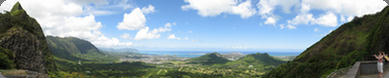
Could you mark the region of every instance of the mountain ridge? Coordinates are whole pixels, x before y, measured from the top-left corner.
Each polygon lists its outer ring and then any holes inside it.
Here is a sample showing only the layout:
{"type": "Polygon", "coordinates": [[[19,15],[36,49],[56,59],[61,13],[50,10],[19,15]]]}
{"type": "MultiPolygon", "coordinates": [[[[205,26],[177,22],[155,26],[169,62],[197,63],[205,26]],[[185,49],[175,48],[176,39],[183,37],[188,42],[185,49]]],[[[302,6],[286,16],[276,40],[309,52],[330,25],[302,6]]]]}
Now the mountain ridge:
{"type": "Polygon", "coordinates": [[[12,53],[14,53],[10,55],[15,55],[14,57],[7,55],[11,58],[8,59],[13,61],[15,65],[15,67],[11,67],[11,68],[28,70],[40,72],[38,73],[47,73],[51,71],[55,71],[55,62],[53,61],[53,57],[47,46],[46,39],[43,32],[41,27],[37,21],[29,16],[22,7],[18,1],[13,7],[11,11],[12,12],[7,12],[0,14],[0,27],[0,47],[1,47],[8,50],[12,53]]]}
{"type": "Polygon", "coordinates": [[[225,58],[220,54],[216,52],[212,53],[209,53],[199,57],[188,59],[189,62],[187,63],[194,64],[198,64],[209,65],[220,64],[224,64],[228,62],[230,62],[230,60],[229,60],[226,58],[225,58]]]}
{"type": "Polygon", "coordinates": [[[384,47],[389,47],[389,8],[387,5],[382,11],[375,14],[366,15],[362,17],[356,17],[351,21],[342,25],[338,28],[307,49],[292,61],[281,65],[266,74],[264,77],[269,78],[309,78],[324,77],[333,71],[337,69],[343,68],[351,65],[357,61],[368,60],[375,57],[371,56],[379,51],[384,51],[388,54],[389,49],[384,47]]]}
{"type": "Polygon", "coordinates": [[[67,59],[70,60],[76,61],[83,60],[89,60],[81,56],[88,55],[104,56],[106,55],[102,52],[96,47],[91,43],[88,41],[74,37],[66,37],[60,38],[62,37],[47,36],[47,41],[49,45],[48,45],[51,51],[53,52],[54,56],[67,59]]]}

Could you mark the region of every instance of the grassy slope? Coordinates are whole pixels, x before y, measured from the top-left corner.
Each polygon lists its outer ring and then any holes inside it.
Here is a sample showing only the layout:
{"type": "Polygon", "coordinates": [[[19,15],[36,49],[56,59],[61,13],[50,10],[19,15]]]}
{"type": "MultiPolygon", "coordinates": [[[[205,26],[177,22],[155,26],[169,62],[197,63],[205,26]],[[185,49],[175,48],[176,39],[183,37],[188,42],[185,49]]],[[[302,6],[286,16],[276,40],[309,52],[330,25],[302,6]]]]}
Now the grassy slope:
{"type": "Polygon", "coordinates": [[[47,41],[51,50],[56,57],[65,59],[69,60],[78,61],[113,61],[117,59],[118,58],[108,58],[109,56],[99,51],[94,45],[89,42],[88,41],[72,37],[58,38],[60,37],[47,36],[47,41]]]}
{"type": "Polygon", "coordinates": [[[372,15],[366,15],[361,18],[356,17],[350,22],[344,24],[334,31],[307,49],[292,61],[281,65],[277,68],[271,71],[264,76],[267,78],[313,78],[324,77],[334,70],[338,69],[352,65],[356,61],[371,58],[371,55],[380,50],[385,51],[389,50],[384,48],[389,46],[385,44],[387,44],[389,39],[387,30],[389,25],[387,17],[389,9],[387,6],[382,12],[372,15]]]}
{"type": "Polygon", "coordinates": [[[252,65],[256,67],[257,68],[263,68],[265,66],[276,66],[280,64],[285,63],[285,61],[282,61],[278,59],[274,58],[270,56],[266,53],[262,54],[261,53],[258,53],[254,54],[250,54],[243,57],[235,61],[230,62],[226,63],[226,66],[247,66],[252,65]]]}
{"type": "Polygon", "coordinates": [[[224,64],[231,61],[229,61],[229,60],[221,56],[221,54],[217,53],[211,53],[198,57],[190,59],[188,59],[189,63],[192,64],[200,64],[207,65],[220,64],[224,64]]]}

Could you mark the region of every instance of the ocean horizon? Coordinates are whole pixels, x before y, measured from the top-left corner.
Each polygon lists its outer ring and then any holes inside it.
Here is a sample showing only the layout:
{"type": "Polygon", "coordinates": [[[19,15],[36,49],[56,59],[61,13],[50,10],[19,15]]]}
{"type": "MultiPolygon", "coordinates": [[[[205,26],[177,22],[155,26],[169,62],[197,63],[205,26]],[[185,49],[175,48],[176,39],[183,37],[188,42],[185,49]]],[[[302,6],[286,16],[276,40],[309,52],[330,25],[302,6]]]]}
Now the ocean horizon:
{"type": "MultiPolygon", "coordinates": [[[[187,57],[191,58],[200,56],[205,55],[205,54],[215,52],[213,51],[141,51],[137,52],[137,53],[149,55],[167,55],[181,57],[187,57]]],[[[234,51],[225,51],[219,52],[219,51],[217,52],[221,54],[236,53],[240,53],[245,55],[249,54],[262,53],[267,53],[271,56],[296,56],[300,54],[302,52],[266,52],[250,51],[240,51],[242,52],[234,51]]]]}

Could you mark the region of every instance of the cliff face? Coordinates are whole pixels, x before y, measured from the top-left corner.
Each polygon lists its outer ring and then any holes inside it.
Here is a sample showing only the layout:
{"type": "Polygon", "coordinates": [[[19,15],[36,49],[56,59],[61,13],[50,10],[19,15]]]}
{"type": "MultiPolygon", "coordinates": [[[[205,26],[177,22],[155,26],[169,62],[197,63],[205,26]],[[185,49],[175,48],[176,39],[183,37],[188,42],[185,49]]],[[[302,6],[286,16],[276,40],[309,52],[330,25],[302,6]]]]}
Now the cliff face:
{"type": "Polygon", "coordinates": [[[12,59],[16,65],[16,69],[22,69],[40,72],[41,73],[47,73],[48,69],[54,67],[51,53],[48,49],[46,39],[44,35],[40,26],[35,19],[31,18],[23,9],[19,3],[16,3],[12,9],[11,12],[8,12],[4,14],[0,14],[0,47],[7,49],[14,53],[15,57],[12,59]]]}
{"type": "Polygon", "coordinates": [[[370,15],[366,15],[362,17],[356,17],[350,22],[344,24],[334,31],[329,34],[318,42],[311,46],[298,56],[291,62],[286,63],[279,66],[278,68],[274,69],[264,76],[266,78],[316,78],[323,77],[329,74],[335,70],[346,67],[351,65],[357,61],[366,60],[374,60],[374,57],[371,55],[378,53],[378,51],[384,51],[389,54],[389,7],[385,7],[382,11],[375,14],[370,15]]]}

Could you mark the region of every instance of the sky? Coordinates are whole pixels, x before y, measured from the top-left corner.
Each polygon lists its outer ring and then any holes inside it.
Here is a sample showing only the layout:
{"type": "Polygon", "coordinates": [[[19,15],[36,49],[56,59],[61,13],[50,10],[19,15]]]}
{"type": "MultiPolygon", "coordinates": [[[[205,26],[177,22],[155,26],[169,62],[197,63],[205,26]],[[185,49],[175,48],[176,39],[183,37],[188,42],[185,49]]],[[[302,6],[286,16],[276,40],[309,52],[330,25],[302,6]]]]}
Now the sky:
{"type": "Polygon", "coordinates": [[[387,4],[382,0],[6,0],[0,7],[1,12],[9,11],[15,3],[19,1],[28,14],[39,22],[45,34],[60,37],[75,37],[87,40],[100,48],[133,48],[145,51],[259,51],[282,52],[301,52],[343,24],[350,21],[355,17],[361,17],[367,14],[373,14],[382,10],[387,4]]]}

